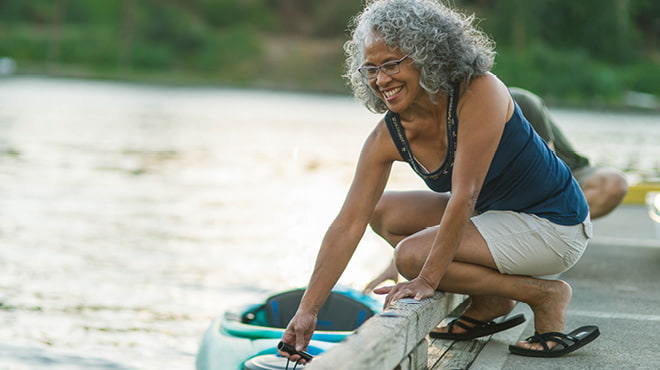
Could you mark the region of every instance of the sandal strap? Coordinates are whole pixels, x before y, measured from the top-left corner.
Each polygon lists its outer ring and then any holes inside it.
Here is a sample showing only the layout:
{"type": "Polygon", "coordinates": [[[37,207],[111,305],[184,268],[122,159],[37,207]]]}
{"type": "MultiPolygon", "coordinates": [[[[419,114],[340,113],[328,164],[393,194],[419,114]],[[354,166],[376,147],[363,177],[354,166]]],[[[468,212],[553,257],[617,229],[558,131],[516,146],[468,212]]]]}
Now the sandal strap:
{"type": "Polygon", "coordinates": [[[550,350],[547,344],[548,341],[552,341],[558,344],[563,346],[563,348],[567,348],[573,343],[575,343],[579,341],[577,338],[558,332],[547,332],[542,334],[536,333],[525,340],[528,342],[533,343],[538,343],[542,345],[545,351],[549,351],[550,350]],[[564,340],[570,340],[572,343],[568,343],[564,340]]]}
{"type": "Polygon", "coordinates": [[[453,329],[455,325],[460,327],[467,331],[471,330],[478,327],[483,327],[493,322],[486,322],[478,320],[465,316],[460,316],[460,317],[451,321],[448,325],[448,333],[453,333],[453,329]],[[465,325],[464,321],[470,323],[475,325],[473,326],[465,325]]]}
{"type": "Polygon", "coordinates": [[[470,327],[459,321],[457,320],[459,319],[453,319],[448,325],[448,330],[447,332],[451,334],[455,331],[453,331],[455,325],[460,327],[466,330],[469,330],[470,328],[470,327]]]}
{"type": "Polygon", "coordinates": [[[465,321],[473,324],[477,326],[483,326],[490,323],[491,322],[480,321],[482,320],[477,320],[467,316],[463,315],[458,318],[458,320],[460,320],[465,321]]]}
{"type": "Polygon", "coordinates": [[[537,343],[541,344],[544,350],[545,351],[549,351],[549,347],[548,347],[546,342],[548,342],[537,332],[535,332],[535,334],[525,339],[526,342],[531,343],[537,343]]]}

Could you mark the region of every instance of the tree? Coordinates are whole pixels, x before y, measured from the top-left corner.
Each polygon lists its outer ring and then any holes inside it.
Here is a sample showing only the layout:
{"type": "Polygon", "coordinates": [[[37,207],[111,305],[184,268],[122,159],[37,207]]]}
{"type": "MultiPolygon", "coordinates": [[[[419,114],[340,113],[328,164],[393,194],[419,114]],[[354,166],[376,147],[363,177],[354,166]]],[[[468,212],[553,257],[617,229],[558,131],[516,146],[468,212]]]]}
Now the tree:
{"type": "Polygon", "coordinates": [[[61,42],[63,31],[63,27],[67,5],[67,0],[55,0],[52,5],[52,16],[50,37],[48,46],[47,61],[48,68],[53,72],[59,64],[61,53],[61,42]]]}

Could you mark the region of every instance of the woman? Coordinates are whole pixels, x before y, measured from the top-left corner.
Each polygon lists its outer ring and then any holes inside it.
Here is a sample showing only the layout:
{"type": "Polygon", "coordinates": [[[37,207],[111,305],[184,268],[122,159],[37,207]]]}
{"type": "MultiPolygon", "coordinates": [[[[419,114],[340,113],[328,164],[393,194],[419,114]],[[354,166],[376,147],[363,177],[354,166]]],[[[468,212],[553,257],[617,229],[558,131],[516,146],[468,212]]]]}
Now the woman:
{"type": "MultiPolygon", "coordinates": [[[[584,327],[568,336],[561,334],[571,294],[571,287],[563,281],[537,279],[531,276],[555,274],[567,270],[580,258],[591,235],[588,207],[583,195],[568,169],[533,131],[512,99],[505,85],[489,71],[493,64],[494,54],[491,40],[470,25],[472,20],[432,0],[384,0],[371,2],[356,19],[351,41],[346,43],[348,77],[356,97],[374,112],[386,113],[364,143],[353,182],[343,206],[324,237],[308,287],[297,311],[281,339],[301,350],[307,347],[315,326],[316,314],[347,265],[368,223],[396,249],[395,260],[398,271],[410,281],[375,290],[386,295],[385,306],[404,297],[419,299],[431,296],[437,290],[471,295],[471,304],[460,318],[436,335],[457,339],[465,339],[487,334],[521,323],[520,317],[501,326],[489,322],[511,311],[516,301],[524,302],[532,308],[537,335],[510,347],[511,352],[533,356],[557,356],[573,351],[598,336],[597,327],[584,327]],[[407,161],[433,191],[384,193],[393,161],[407,161]]],[[[295,361],[299,357],[281,353],[295,361]]]]}

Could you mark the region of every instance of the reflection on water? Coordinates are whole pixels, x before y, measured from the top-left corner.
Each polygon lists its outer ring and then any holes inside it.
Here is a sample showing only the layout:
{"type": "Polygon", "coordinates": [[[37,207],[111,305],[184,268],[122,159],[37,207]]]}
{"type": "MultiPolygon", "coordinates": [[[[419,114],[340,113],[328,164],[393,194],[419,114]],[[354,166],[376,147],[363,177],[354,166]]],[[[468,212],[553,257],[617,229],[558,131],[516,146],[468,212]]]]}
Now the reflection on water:
{"type": "Polygon", "coordinates": [[[612,166],[623,170],[630,174],[634,174],[646,176],[657,176],[660,172],[660,114],[656,113],[603,112],[557,109],[551,110],[558,124],[574,144],[576,149],[590,158],[594,164],[612,166]]]}
{"type": "MultiPolygon", "coordinates": [[[[347,97],[230,90],[149,87],[109,83],[30,79],[0,80],[0,324],[0,338],[12,339],[0,345],[0,367],[33,368],[42,365],[79,368],[191,368],[200,337],[212,318],[232,306],[258,299],[266,292],[305,285],[321,236],[342,202],[362,142],[378,118],[347,97]]],[[[658,168],[660,129],[658,116],[555,110],[558,121],[581,150],[599,163],[649,170],[658,168]]],[[[362,286],[389,260],[389,248],[368,233],[343,279],[344,284],[362,286]]],[[[392,188],[422,187],[403,165],[394,169],[392,188]]]]}

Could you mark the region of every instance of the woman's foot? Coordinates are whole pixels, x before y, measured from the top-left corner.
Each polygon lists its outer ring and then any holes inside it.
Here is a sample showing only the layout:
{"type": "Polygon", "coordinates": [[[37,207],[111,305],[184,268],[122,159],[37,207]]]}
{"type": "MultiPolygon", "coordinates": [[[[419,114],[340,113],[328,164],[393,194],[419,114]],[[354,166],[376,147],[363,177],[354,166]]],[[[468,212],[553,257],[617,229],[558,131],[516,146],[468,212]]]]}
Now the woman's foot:
{"type": "MultiPolygon", "coordinates": [[[[535,331],[540,334],[551,332],[562,332],[564,328],[566,314],[572,295],[572,289],[568,284],[560,280],[537,280],[540,290],[539,298],[533,302],[528,302],[534,314],[534,323],[535,331]]],[[[533,343],[525,341],[519,341],[516,346],[533,350],[544,350],[543,346],[537,342],[533,343]]],[[[546,344],[551,349],[558,344],[555,342],[550,341],[546,344]]]]}
{"type": "MultiPolygon", "coordinates": [[[[467,309],[463,312],[462,316],[484,322],[489,322],[496,318],[507,314],[513,310],[516,302],[510,299],[494,296],[471,296],[471,302],[467,309]]],[[[455,324],[451,326],[451,333],[461,334],[477,325],[473,322],[460,318],[456,320],[463,325],[455,324]]],[[[450,325],[435,328],[432,332],[441,333],[447,333],[450,329],[450,325]]]]}

